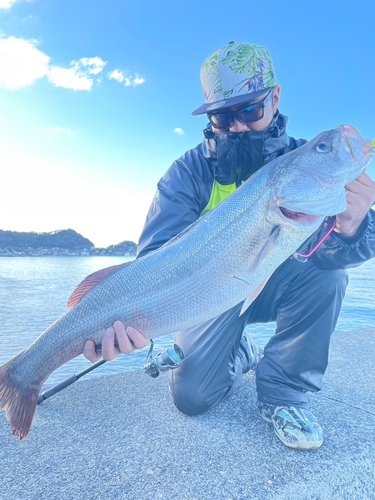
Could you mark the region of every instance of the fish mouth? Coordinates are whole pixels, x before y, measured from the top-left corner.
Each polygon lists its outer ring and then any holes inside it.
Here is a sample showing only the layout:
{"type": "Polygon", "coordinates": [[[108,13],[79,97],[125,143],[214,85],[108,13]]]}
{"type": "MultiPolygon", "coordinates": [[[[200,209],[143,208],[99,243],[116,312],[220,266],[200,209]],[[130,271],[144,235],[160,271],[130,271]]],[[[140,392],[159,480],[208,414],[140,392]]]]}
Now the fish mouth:
{"type": "Polygon", "coordinates": [[[337,130],[340,132],[343,140],[342,148],[340,156],[345,155],[345,152],[350,153],[351,159],[354,164],[359,162],[363,163],[360,168],[364,171],[368,163],[372,160],[375,151],[374,144],[369,141],[366,141],[362,136],[359,131],[352,126],[348,125],[340,125],[337,130]]]}
{"type": "Polygon", "coordinates": [[[291,220],[300,224],[304,226],[307,226],[314,225],[321,220],[321,216],[314,215],[308,214],[302,212],[298,212],[292,211],[283,207],[280,206],[278,207],[281,213],[286,219],[291,220]]]}

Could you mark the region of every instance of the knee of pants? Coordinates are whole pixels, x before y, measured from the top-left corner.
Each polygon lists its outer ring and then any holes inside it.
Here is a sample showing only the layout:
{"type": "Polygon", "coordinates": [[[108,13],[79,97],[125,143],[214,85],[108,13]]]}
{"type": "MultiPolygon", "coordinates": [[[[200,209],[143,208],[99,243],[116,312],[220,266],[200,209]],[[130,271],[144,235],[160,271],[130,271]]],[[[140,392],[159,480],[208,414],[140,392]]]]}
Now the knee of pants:
{"type": "Polygon", "coordinates": [[[184,387],[177,390],[175,388],[171,388],[171,392],[174,403],[178,410],[183,413],[187,415],[195,415],[203,413],[209,409],[209,406],[206,399],[196,391],[187,389],[188,388],[184,387]]]}
{"type": "Polygon", "coordinates": [[[322,291],[335,290],[339,292],[345,293],[349,280],[347,271],[343,269],[330,270],[324,269],[316,268],[318,277],[318,287],[322,289],[322,291]]]}

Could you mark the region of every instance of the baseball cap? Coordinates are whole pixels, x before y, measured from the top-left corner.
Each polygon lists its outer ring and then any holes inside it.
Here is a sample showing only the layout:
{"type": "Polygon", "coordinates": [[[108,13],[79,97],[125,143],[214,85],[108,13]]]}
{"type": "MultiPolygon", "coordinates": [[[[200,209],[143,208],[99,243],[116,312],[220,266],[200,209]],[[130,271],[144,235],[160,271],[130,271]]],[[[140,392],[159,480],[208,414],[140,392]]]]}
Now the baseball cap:
{"type": "Polygon", "coordinates": [[[208,57],[201,67],[200,78],[206,102],[191,114],[196,115],[214,112],[221,109],[259,98],[268,93],[276,84],[275,72],[271,57],[267,48],[259,45],[231,41],[224,47],[216,51],[208,57]]]}

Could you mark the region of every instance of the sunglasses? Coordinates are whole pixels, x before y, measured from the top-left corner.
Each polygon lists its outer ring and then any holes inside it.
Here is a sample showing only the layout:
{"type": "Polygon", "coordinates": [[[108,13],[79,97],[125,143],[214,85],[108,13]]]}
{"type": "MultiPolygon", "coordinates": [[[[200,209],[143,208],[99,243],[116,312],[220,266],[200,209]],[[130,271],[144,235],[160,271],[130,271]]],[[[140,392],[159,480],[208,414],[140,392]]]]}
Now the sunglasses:
{"type": "Polygon", "coordinates": [[[262,119],[264,115],[264,109],[272,97],[272,89],[263,101],[258,102],[254,104],[240,109],[234,112],[226,112],[209,114],[207,115],[210,122],[213,127],[218,129],[225,130],[229,129],[233,124],[235,118],[243,124],[248,124],[253,123],[262,119]]]}

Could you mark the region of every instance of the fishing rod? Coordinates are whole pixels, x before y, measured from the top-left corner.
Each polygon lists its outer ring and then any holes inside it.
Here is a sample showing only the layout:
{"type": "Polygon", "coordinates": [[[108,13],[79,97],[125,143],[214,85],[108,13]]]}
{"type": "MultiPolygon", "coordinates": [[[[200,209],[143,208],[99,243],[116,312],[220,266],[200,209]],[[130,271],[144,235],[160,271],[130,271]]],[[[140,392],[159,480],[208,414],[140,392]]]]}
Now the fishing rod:
{"type": "MultiPolygon", "coordinates": [[[[150,347],[148,352],[144,369],[145,373],[153,378],[158,377],[161,372],[176,368],[180,365],[184,358],[184,354],[180,347],[176,344],[161,352],[154,356],[153,355],[154,342],[151,338],[150,343],[150,347]]],[[[72,376],[53,387],[45,391],[39,395],[37,403],[39,405],[44,401],[74,383],[85,375],[106,363],[106,360],[103,359],[82,371],[72,376]]],[[[101,343],[95,346],[95,352],[100,352],[102,349],[101,343]]],[[[119,347],[117,343],[114,347],[119,347]]]]}
{"type": "Polygon", "coordinates": [[[37,405],[40,405],[44,401],[50,397],[64,389],[69,386],[75,382],[80,378],[93,370],[107,362],[103,359],[95,364],[63,381],[55,386],[47,390],[40,394],[38,398],[37,405]]]}

